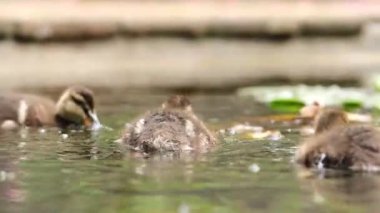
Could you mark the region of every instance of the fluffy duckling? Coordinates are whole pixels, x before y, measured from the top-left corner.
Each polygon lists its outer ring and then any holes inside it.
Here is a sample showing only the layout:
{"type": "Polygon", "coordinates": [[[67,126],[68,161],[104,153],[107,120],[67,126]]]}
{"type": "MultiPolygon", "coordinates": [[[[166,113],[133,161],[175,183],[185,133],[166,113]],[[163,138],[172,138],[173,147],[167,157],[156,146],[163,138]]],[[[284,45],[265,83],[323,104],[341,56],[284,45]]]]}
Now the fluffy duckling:
{"type": "Polygon", "coordinates": [[[14,93],[10,94],[0,94],[0,127],[3,129],[14,129],[21,126],[31,126],[35,127],[44,126],[57,126],[62,128],[83,126],[87,128],[95,129],[101,127],[94,108],[94,99],[92,91],[84,87],[77,86],[67,88],[60,97],[57,103],[55,105],[54,101],[48,98],[35,95],[14,93]]]}
{"type": "Polygon", "coordinates": [[[343,169],[349,169],[357,171],[380,171],[380,134],[374,127],[363,125],[349,125],[347,116],[343,111],[336,109],[324,109],[316,116],[315,131],[315,135],[305,141],[299,148],[296,153],[296,162],[307,167],[316,167],[320,169],[324,168],[343,169]]]}
{"type": "Polygon", "coordinates": [[[186,97],[177,95],[171,97],[161,105],[162,107],[146,114],[133,123],[128,125],[122,139],[123,143],[133,150],[147,153],[171,151],[200,150],[206,150],[216,143],[216,140],[212,133],[208,130],[204,124],[193,112],[190,101],[186,97]]]}

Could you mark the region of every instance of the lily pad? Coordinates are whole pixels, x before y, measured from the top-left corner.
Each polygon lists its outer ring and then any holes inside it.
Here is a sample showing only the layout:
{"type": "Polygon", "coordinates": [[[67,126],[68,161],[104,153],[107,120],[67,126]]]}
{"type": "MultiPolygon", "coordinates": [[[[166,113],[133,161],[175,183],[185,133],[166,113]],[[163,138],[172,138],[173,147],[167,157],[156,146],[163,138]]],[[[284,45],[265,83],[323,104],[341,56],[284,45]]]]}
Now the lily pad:
{"type": "Polygon", "coordinates": [[[297,112],[303,106],[312,104],[313,102],[317,102],[324,106],[342,106],[345,110],[350,111],[356,110],[360,108],[376,108],[380,109],[380,94],[371,92],[371,91],[361,88],[332,86],[313,86],[299,85],[297,86],[271,86],[267,87],[263,86],[242,88],[237,91],[238,95],[243,96],[252,96],[258,101],[266,104],[274,110],[282,112],[297,112]]]}
{"type": "Polygon", "coordinates": [[[353,111],[359,109],[363,107],[363,103],[361,101],[353,100],[345,100],[347,101],[343,101],[342,106],[345,111],[353,111]]]}
{"type": "Polygon", "coordinates": [[[304,102],[300,100],[292,98],[288,99],[283,99],[279,98],[281,99],[276,99],[271,101],[269,104],[269,105],[273,110],[290,113],[296,113],[304,106],[305,106],[304,102]]]}

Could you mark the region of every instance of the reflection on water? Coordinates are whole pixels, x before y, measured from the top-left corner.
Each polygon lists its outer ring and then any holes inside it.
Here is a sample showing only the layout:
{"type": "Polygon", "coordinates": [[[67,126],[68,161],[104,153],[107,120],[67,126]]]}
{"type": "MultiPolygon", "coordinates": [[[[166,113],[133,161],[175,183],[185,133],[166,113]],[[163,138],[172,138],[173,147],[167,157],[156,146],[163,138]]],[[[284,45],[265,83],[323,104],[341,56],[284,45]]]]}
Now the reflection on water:
{"type": "MultiPolygon", "coordinates": [[[[103,130],[96,134],[85,132],[69,132],[67,138],[62,137],[57,129],[26,129],[14,132],[4,132],[0,134],[0,204],[2,211],[11,212],[119,212],[133,211],[150,212],[247,212],[258,211],[281,212],[320,212],[341,211],[356,212],[360,211],[375,212],[380,206],[380,175],[340,172],[313,173],[306,176],[290,162],[300,137],[296,127],[291,127],[286,124],[274,125],[285,136],[276,140],[258,139],[254,140],[231,137],[224,139],[216,150],[205,154],[188,153],[159,155],[148,158],[134,157],[131,153],[123,154],[115,141],[118,137],[125,123],[141,112],[158,105],[166,97],[158,95],[137,95],[113,92],[115,93],[99,93],[99,115],[103,122],[115,130],[103,130]]],[[[207,122],[214,129],[224,128],[235,124],[243,118],[252,121],[252,116],[270,114],[268,110],[250,100],[221,95],[205,96],[192,96],[195,109],[207,122]]]]}

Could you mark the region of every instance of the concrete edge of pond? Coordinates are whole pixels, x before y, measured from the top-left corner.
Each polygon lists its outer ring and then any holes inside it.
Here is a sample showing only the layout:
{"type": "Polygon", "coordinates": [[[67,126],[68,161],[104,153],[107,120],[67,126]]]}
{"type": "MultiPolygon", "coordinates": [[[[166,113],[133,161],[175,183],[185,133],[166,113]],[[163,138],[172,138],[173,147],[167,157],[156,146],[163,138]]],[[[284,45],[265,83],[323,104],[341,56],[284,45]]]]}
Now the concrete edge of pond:
{"type": "Polygon", "coordinates": [[[306,2],[290,1],[198,1],[194,2],[190,1],[104,1],[34,1],[0,1],[0,34],[7,38],[14,38],[22,40],[42,41],[47,40],[84,40],[92,38],[107,38],[116,35],[166,35],[171,34],[193,36],[211,35],[240,36],[258,36],[269,37],[295,36],[305,34],[358,34],[362,28],[367,22],[380,20],[380,5],[373,1],[360,2],[346,1],[310,1],[306,2]]]}
{"type": "Polygon", "coordinates": [[[0,66],[1,89],[11,89],[23,87],[57,87],[75,84],[84,84],[92,87],[119,88],[191,89],[233,89],[240,86],[262,83],[272,79],[281,79],[287,82],[311,82],[326,81],[331,82],[360,81],[370,74],[380,70],[380,52],[371,50],[371,45],[367,45],[362,39],[338,40],[294,40],[283,43],[261,42],[246,40],[230,40],[218,39],[194,40],[162,38],[158,39],[117,39],[98,42],[88,42],[79,44],[69,43],[58,43],[42,45],[35,43],[21,44],[13,42],[0,42],[0,52],[2,59],[0,66]]]}

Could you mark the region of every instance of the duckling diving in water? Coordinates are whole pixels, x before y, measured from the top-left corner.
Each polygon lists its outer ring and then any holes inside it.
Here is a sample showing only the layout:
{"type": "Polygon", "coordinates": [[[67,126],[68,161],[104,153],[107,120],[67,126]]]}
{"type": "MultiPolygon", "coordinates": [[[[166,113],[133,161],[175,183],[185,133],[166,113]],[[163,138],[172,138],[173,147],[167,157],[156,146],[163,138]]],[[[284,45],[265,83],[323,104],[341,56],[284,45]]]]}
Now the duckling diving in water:
{"type": "Polygon", "coordinates": [[[317,114],[315,125],[315,135],[303,142],[300,146],[296,153],[295,159],[297,163],[301,164],[307,167],[315,167],[320,169],[324,168],[341,169],[348,169],[356,171],[380,171],[380,133],[373,127],[366,125],[349,124],[346,113],[337,109],[323,109],[317,114]]]}
{"type": "Polygon", "coordinates": [[[48,98],[36,95],[15,93],[1,94],[0,97],[0,125],[1,129],[14,129],[21,126],[30,126],[34,127],[47,126],[57,126],[62,128],[71,127],[79,127],[83,126],[90,129],[98,129],[101,125],[95,111],[94,95],[92,91],[87,88],[79,86],[73,86],[65,90],[60,97],[57,103],[48,98]]]}
{"type": "Polygon", "coordinates": [[[127,125],[126,130],[122,138],[122,142],[135,151],[141,151],[146,153],[172,151],[199,150],[207,150],[216,143],[216,139],[201,120],[194,114],[190,101],[184,96],[175,95],[171,97],[163,103],[161,108],[155,110],[147,113],[136,121],[131,124],[127,125]]]}

